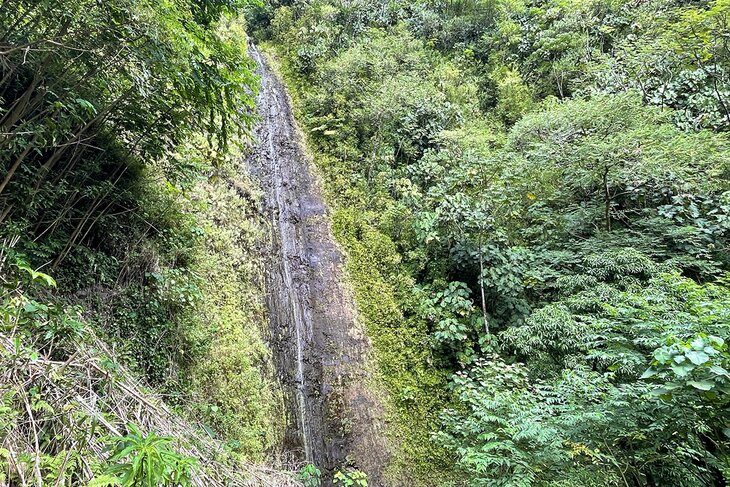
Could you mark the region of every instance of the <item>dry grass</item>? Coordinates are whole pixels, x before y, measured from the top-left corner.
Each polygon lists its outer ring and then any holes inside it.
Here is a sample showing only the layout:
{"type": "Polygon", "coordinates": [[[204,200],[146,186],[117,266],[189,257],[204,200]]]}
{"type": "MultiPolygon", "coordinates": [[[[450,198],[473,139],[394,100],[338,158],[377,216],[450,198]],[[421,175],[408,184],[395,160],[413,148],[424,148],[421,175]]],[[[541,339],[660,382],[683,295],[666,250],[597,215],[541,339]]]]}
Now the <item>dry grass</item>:
{"type": "Polygon", "coordinates": [[[106,437],[125,435],[127,424],[134,423],[143,431],[174,438],[177,451],[198,459],[199,465],[194,475],[193,485],[201,487],[248,486],[272,486],[283,487],[300,485],[287,473],[238,461],[225,451],[221,443],[208,436],[201,427],[175,413],[158,397],[151,393],[128,371],[116,365],[110,366],[113,355],[100,339],[86,333],[82,340],[64,346],[66,359],[58,361],[58,345],[55,350],[49,347],[46,337],[23,334],[18,331],[17,316],[5,314],[0,335],[0,418],[0,464],[7,463],[5,482],[15,486],[52,486],[86,485],[99,471],[99,467],[108,455],[106,437]]]}

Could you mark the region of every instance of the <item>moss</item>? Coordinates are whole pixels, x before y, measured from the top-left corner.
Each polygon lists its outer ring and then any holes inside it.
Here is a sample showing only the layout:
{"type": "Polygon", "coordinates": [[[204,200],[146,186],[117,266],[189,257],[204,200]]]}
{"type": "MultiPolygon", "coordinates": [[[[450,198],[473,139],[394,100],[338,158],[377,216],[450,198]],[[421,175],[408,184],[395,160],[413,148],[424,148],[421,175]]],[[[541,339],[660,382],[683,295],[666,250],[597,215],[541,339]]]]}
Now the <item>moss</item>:
{"type": "Polygon", "coordinates": [[[168,183],[161,174],[151,174],[145,190],[150,196],[142,205],[155,223],[161,220],[159,236],[139,239],[139,245],[125,264],[125,278],[113,288],[104,291],[109,297],[86,303],[99,327],[128,363],[153,386],[165,393],[177,408],[205,424],[208,432],[227,443],[230,450],[249,461],[262,462],[280,441],[284,426],[282,398],[275,381],[271,356],[265,342],[266,320],[260,274],[263,264],[258,242],[264,226],[259,214],[257,194],[253,184],[237,175],[245,173],[240,154],[232,154],[211,164],[206,158],[206,140],[194,139],[180,151],[179,157],[211,175],[180,188],[168,183]]]}
{"type": "MultiPolygon", "coordinates": [[[[415,283],[395,243],[384,230],[389,224],[396,203],[390,196],[384,184],[369,184],[359,176],[353,156],[356,149],[333,146],[327,150],[309,142],[317,169],[321,174],[325,196],[333,212],[333,233],[346,255],[346,270],[354,291],[359,314],[373,343],[376,371],[375,383],[384,385],[387,396],[386,405],[389,437],[396,448],[388,473],[392,485],[408,485],[425,486],[442,485],[454,478],[453,463],[445,451],[432,444],[430,435],[440,427],[439,415],[450,399],[447,386],[448,372],[432,364],[428,324],[412,312],[415,306],[412,290],[415,283]]],[[[302,90],[313,89],[287,67],[285,55],[277,46],[265,45],[264,49],[276,70],[283,74],[293,100],[296,117],[306,129],[308,116],[301,103],[302,90]]]]}
{"type": "Polygon", "coordinates": [[[389,435],[398,442],[398,449],[390,473],[396,481],[405,477],[418,485],[437,485],[449,477],[449,460],[444,451],[436,448],[430,441],[430,433],[438,428],[438,416],[448,399],[446,391],[447,373],[432,366],[427,323],[408,315],[413,281],[403,270],[400,257],[392,240],[367,221],[375,216],[351,208],[340,208],[333,215],[335,237],[348,253],[347,270],[354,289],[359,312],[374,344],[378,378],[386,387],[389,396],[387,406],[391,428],[389,435]]]}
{"type": "Polygon", "coordinates": [[[226,178],[208,182],[199,187],[194,197],[201,202],[196,215],[205,232],[202,253],[193,270],[201,277],[202,302],[197,307],[200,332],[210,338],[207,348],[199,357],[189,371],[191,388],[196,398],[195,410],[215,429],[228,439],[230,445],[248,459],[260,461],[268,450],[278,444],[283,423],[281,399],[274,384],[270,353],[263,340],[265,313],[261,299],[264,293],[260,286],[261,256],[256,244],[261,232],[262,224],[258,219],[254,199],[240,196],[254,194],[253,186],[246,181],[226,178]]]}

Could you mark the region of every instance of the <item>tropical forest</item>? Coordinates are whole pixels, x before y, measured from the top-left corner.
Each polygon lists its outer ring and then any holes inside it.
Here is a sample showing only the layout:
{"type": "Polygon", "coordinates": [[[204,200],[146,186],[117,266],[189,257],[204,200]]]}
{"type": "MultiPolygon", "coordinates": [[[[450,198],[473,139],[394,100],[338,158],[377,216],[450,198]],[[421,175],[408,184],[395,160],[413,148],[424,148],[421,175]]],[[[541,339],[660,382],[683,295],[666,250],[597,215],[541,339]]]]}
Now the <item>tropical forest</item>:
{"type": "Polygon", "coordinates": [[[730,477],[730,0],[0,0],[0,487],[725,487],[730,477]]]}

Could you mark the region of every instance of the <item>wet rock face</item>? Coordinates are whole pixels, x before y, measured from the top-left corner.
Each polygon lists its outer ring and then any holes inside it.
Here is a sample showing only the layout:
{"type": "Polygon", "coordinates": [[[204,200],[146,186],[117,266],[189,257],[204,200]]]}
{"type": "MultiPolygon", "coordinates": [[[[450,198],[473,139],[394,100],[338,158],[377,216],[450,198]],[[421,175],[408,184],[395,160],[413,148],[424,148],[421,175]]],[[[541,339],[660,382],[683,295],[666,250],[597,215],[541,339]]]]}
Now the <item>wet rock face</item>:
{"type": "Polygon", "coordinates": [[[326,476],[325,485],[329,485],[334,471],[351,467],[367,472],[371,486],[384,485],[382,472],[390,458],[383,434],[383,412],[381,404],[368,388],[367,357],[371,345],[356,316],[352,294],[344,283],[343,256],[332,236],[328,211],[293,117],[289,99],[281,82],[272,72],[256,48],[251,46],[250,55],[257,62],[261,85],[257,101],[260,122],[255,129],[256,145],[246,162],[251,174],[259,180],[264,194],[264,209],[271,222],[266,271],[267,301],[270,323],[270,341],[280,381],[285,390],[288,413],[288,425],[284,447],[299,454],[302,460],[316,465],[326,476]]]}

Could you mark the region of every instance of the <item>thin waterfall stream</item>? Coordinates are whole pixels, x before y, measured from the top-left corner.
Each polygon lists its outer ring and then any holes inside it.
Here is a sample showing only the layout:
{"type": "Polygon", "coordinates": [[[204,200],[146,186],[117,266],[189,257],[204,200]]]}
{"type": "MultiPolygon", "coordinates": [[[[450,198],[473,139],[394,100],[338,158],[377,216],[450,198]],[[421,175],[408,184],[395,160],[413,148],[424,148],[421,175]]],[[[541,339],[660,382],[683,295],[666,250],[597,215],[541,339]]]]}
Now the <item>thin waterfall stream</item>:
{"type": "Polygon", "coordinates": [[[338,470],[356,468],[368,474],[371,486],[382,485],[383,470],[389,460],[389,450],[384,438],[384,415],[381,403],[370,389],[368,358],[370,343],[357,317],[352,293],[346,284],[343,255],[332,235],[329,210],[323,199],[312,161],[305,150],[284,85],[255,46],[251,46],[250,54],[257,64],[257,73],[261,80],[257,103],[260,120],[254,130],[255,146],[246,161],[251,175],[260,183],[263,193],[263,209],[271,224],[265,273],[267,293],[266,300],[270,325],[270,343],[280,382],[284,390],[288,421],[283,447],[288,451],[297,453],[301,461],[314,464],[324,472],[324,485],[330,485],[332,475],[338,470]]]}

